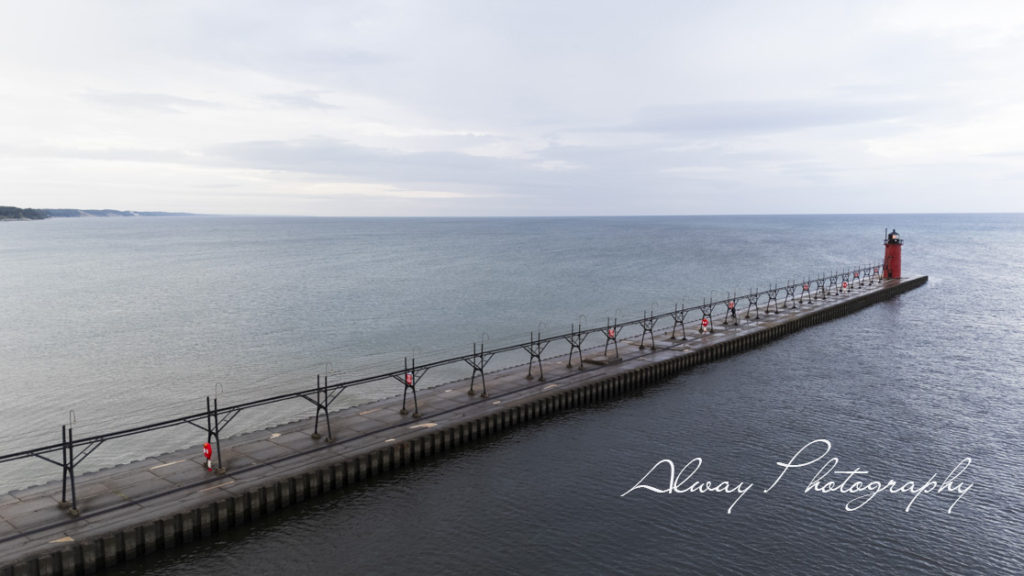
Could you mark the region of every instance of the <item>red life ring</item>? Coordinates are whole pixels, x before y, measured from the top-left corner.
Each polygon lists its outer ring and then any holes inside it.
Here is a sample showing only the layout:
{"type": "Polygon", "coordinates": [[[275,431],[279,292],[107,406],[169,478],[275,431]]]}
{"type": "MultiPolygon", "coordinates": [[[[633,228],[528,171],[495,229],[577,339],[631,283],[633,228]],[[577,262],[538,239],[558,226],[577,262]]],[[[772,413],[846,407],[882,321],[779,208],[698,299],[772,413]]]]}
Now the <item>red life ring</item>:
{"type": "Polygon", "coordinates": [[[707,327],[709,322],[707,317],[706,317],[702,319],[702,325],[703,327],[707,327]]]}
{"type": "Polygon", "coordinates": [[[406,385],[411,386],[413,383],[413,377],[412,373],[406,373],[405,377],[405,381],[406,385]]]}
{"type": "Polygon", "coordinates": [[[608,337],[611,338],[615,338],[615,330],[614,328],[610,328],[608,331],[608,337]]]}

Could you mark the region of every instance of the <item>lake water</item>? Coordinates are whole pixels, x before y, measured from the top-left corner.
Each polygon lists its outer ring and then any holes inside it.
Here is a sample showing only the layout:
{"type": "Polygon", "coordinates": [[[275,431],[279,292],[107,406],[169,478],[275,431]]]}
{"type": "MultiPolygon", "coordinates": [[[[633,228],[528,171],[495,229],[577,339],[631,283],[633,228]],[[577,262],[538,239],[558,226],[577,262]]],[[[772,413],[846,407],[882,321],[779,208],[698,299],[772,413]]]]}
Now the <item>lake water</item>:
{"type": "MultiPolygon", "coordinates": [[[[1021,494],[1024,349],[1024,215],[868,215],[553,219],[329,219],[219,218],[59,219],[0,223],[0,395],[0,454],[57,441],[72,409],[76,437],[203,410],[207,394],[232,402],[311,385],[323,370],[352,377],[399,369],[408,355],[422,362],[467,353],[482,339],[491,347],[527,340],[531,331],[561,333],[580,320],[588,328],[714,297],[881,261],[883,231],[895,226],[904,238],[903,275],[929,275],[926,286],[851,316],[679,376],[634,397],[553,418],[425,465],[393,474],[187,549],[125,566],[116,573],[445,573],[1012,574],[1024,572],[1024,498],[1021,494]],[[851,479],[942,484],[950,475],[966,494],[935,490],[919,495],[882,493],[852,512],[858,493],[804,491],[831,456],[839,461],[826,480],[842,481],[841,471],[860,471],[851,479]],[[752,486],[746,494],[664,494],[633,488],[660,460],[671,460],[678,472],[696,457],[702,461],[691,479],[752,486]],[[832,446],[814,465],[783,469],[802,447],[820,439],[832,446]]],[[[83,466],[94,468],[204,441],[194,431],[103,445],[83,466]]],[[[2,491],[60,477],[56,466],[0,465],[2,491]]],[[[307,414],[299,404],[232,423],[232,434],[307,414]]],[[[667,486],[667,463],[644,482],[667,486]]],[[[802,453],[807,462],[824,451],[818,442],[802,453]]],[[[382,388],[352,402],[401,391],[382,388]]]]}

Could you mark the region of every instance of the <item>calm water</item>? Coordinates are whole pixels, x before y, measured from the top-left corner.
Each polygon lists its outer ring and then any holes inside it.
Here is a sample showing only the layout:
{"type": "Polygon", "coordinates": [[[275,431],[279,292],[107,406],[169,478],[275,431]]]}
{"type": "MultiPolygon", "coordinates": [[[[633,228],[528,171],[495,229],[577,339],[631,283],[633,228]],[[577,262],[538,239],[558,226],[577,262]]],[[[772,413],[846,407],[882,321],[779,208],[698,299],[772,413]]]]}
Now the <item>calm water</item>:
{"type": "MultiPolygon", "coordinates": [[[[309,385],[325,368],[353,376],[399,368],[405,355],[427,360],[466,352],[483,337],[493,346],[525,340],[530,331],[566,332],[572,322],[602,326],[607,316],[631,318],[735,291],[881,260],[883,228],[896,226],[904,237],[904,275],[929,274],[927,286],[857,314],[678,377],[639,396],[559,417],[425,466],[399,473],[188,550],[125,567],[120,573],[468,573],[829,573],[1014,574],[1024,570],[1024,500],[1018,487],[1024,456],[1021,427],[1024,326],[1024,216],[919,216],[861,216],[478,220],[381,220],[218,218],[46,221],[0,224],[0,392],[3,396],[1,453],[56,440],[72,408],[77,435],[200,410],[208,393],[236,402],[273,390],[309,385]],[[803,491],[829,457],[839,458],[835,471],[860,469],[864,481],[941,482],[966,458],[972,459],[955,482],[971,488],[959,501],[949,491],[912,495],[882,493],[854,512],[843,509],[857,495],[803,491]],[[679,470],[697,456],[703,460],[693,479],[753,486],[732,508],[734,494],[661,494],[639,489],[622,498],[661,459],[671,459],[679,470]],[[764,493],[800,448],[818,438],[831,441],[831,452],[814,465],[790,469],[769,493],[764,493]]],[[[181,435],[101,447],[87,462],[93,467],[203,441],[186,430],[181,435]]],[[[5,490],[57,477],[57,468],[41,465],[0,468],[5,490]]],[[[667,468],[660,468],[646,483],[667,486],[667,468]]],[[[236,433],[259,424],[261,417],[237,425],[236,433]]],[[[273,417],[289,420],[302,412],[284,412],[273,417]]]]}

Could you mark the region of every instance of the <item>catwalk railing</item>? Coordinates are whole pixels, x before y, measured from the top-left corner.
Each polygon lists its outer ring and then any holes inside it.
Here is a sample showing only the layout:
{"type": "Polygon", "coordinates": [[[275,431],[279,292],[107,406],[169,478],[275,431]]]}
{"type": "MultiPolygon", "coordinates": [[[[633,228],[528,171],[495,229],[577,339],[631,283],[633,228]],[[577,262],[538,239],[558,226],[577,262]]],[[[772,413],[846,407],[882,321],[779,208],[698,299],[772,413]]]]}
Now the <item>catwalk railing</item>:
{"type": "Polygon", "coordinates": [[[655,326],[662,320],[672,320],[670,340],[686,340],[687,315],[693,314],[691,321],[699,332],[714,332],[716,310],[721,310],[721,325],[738,324],[737,311],[746,303],[744,318],[758,320],[762,315],[779,314],[779,300],[781,295],[783,308],[792,308],[881,282],[882,264],[814,276],[802,282],[731,295],[721,300],[707,299],[699,305],[684,308],[677,305],[673,310],[657,314],[644,311],[642,318],[626,321],[609,318],[603,327],[583,329],[582,324],[572,324],[568,333],[544,337],[538,332],[527,342],[486,350],[483,344],[474,343],[472,353],[417,365],[415,359],[406,358],[402,369],[354,379],[330,383],[327,375],[317,375],[317,386],[219,408],[217,398],[206,397],[206,411],[77,439],[73,435],[72,421],[62,427],[61,442],[12,453],[0,455],[0,464],[35,458],[58,466],[62,471],[62,505],[77,516],[75,468],[105,442],[189,424],[207,433],[211,459],[215,445],[218,472],[224,472],[220,447],[220,433],[240,413],[249,409],[303,398],[315,407],[312,438],[320,438],[321,416],[326,430],[326,441],[331,441],[330,406],[346,389],[375,383],[395,381],[403,387],[403,401],[400,414],[407,414],[410,391],[414,418],[420,417],[416,387],[429,370],[445,366],[467,364],[472,370],[467,394],[476,395],[476,378],[480,379],[480,397],[486,397],[485,367],[496,355],[529,354],[526,378],[532,380],[535,362],[539,379],[543,382],[543,355],[549,344],[556,342],[569,344],[568,367],[572,368],[574,357],[583,370],[583,345],[589,336],[598,334],[604,337],[604,355],[608,356],[609,346],[613,346],[617,358],[619,338],[624,338],[624,330],[633,329],[633,338],[639,337],[639,348],[655,347],[655,326]]]}

